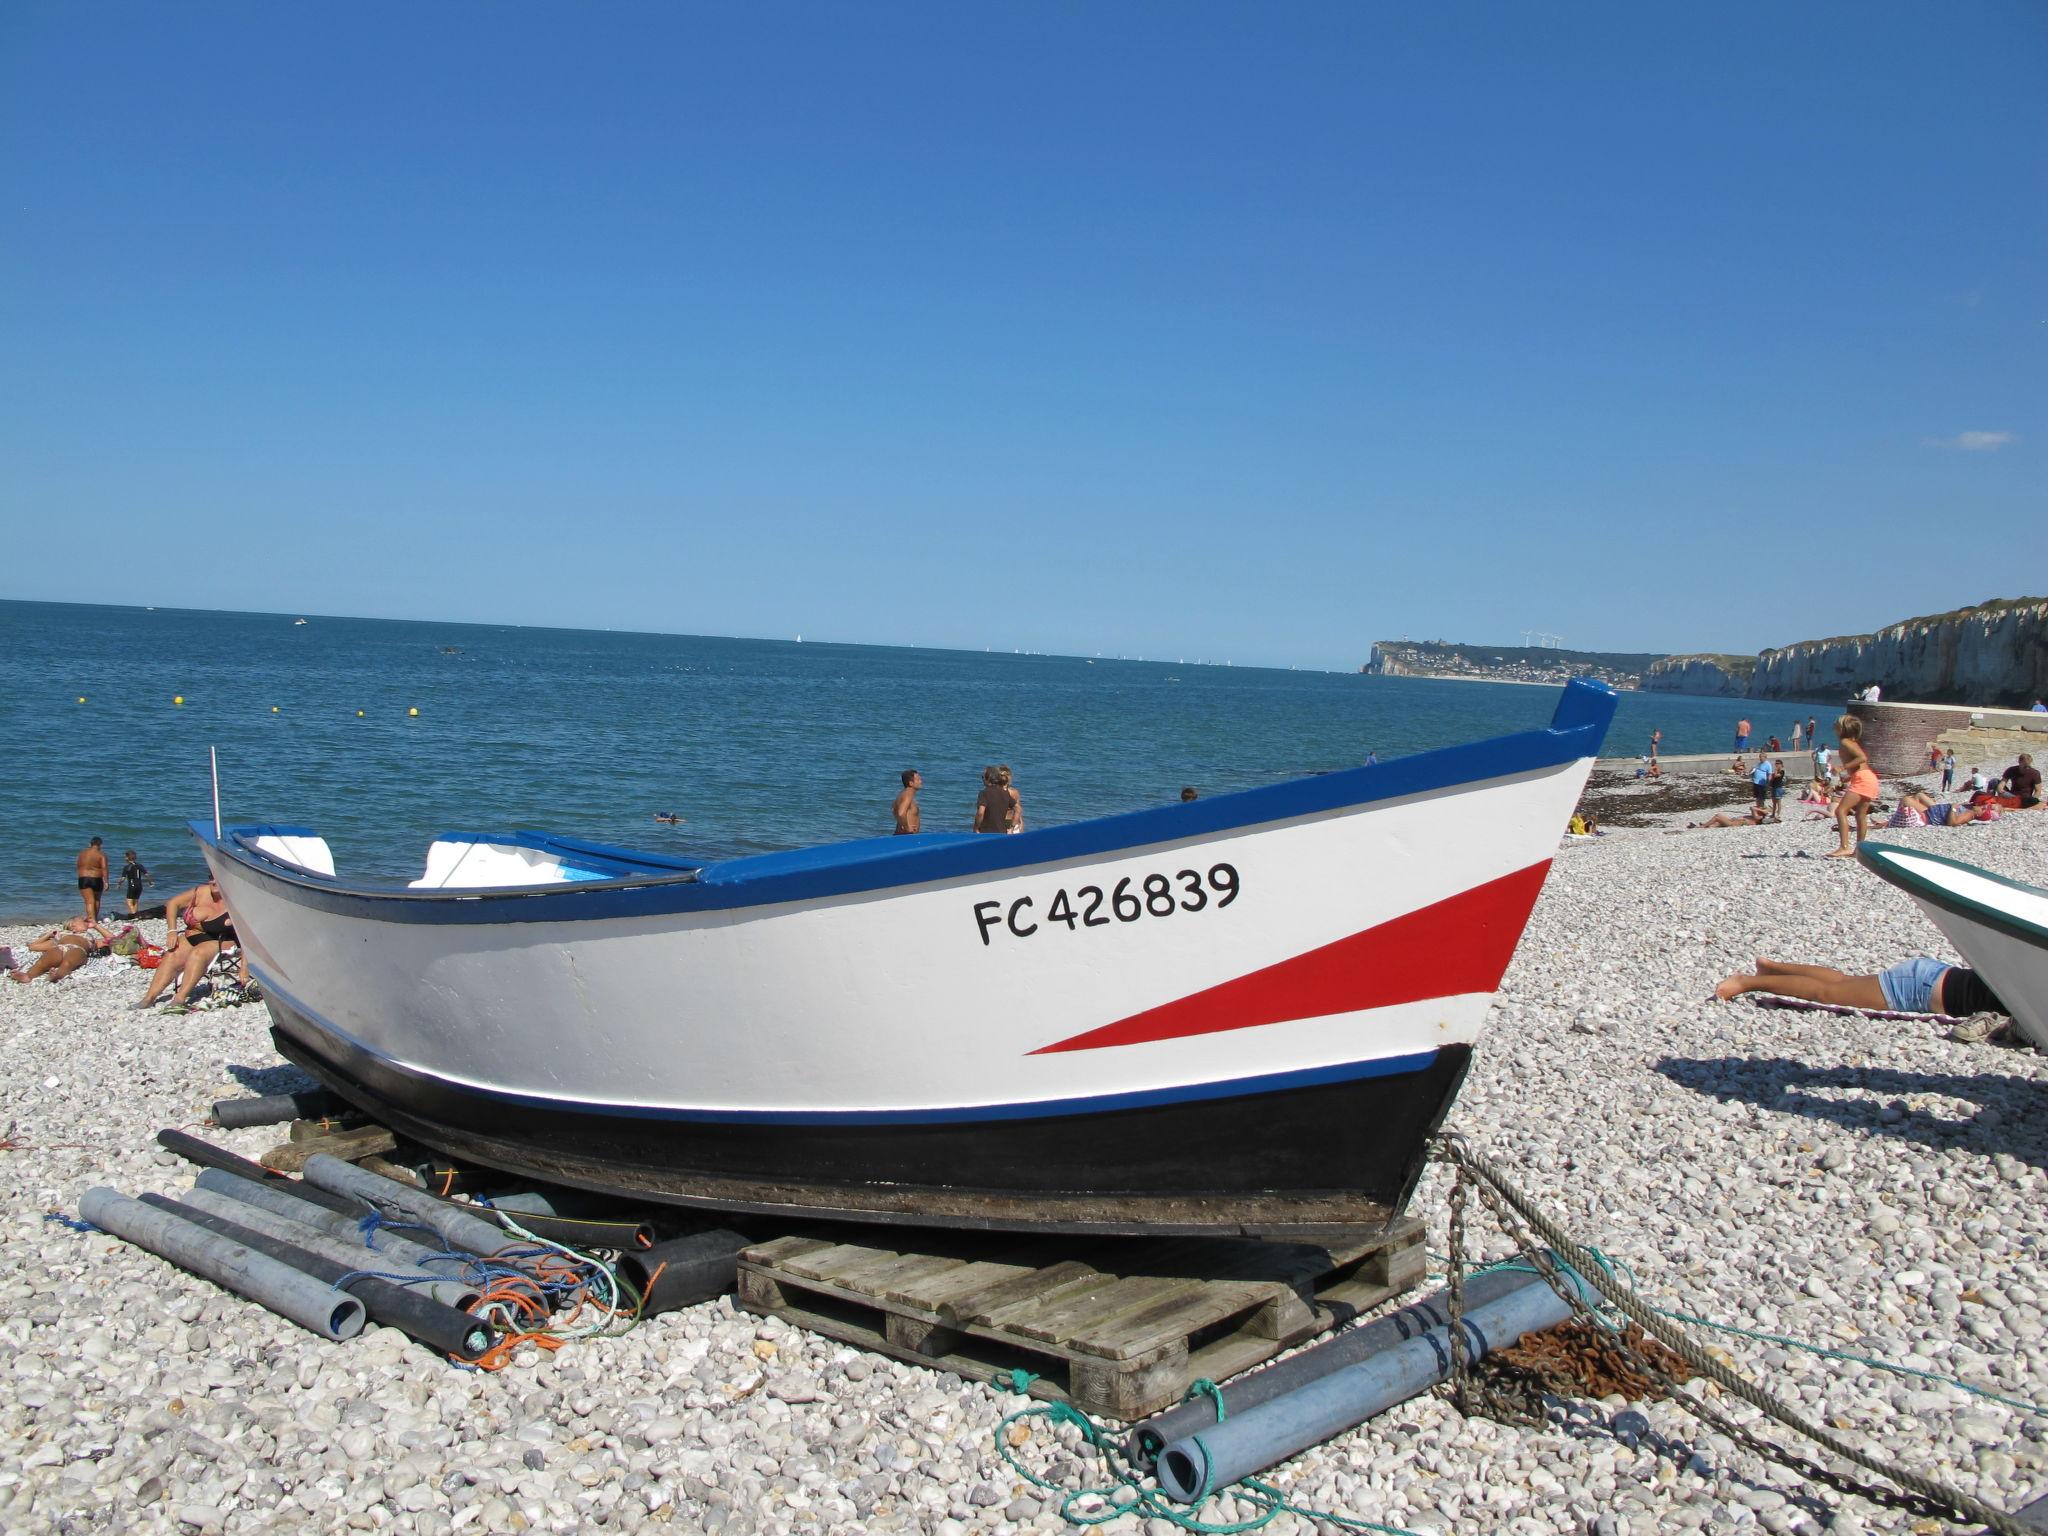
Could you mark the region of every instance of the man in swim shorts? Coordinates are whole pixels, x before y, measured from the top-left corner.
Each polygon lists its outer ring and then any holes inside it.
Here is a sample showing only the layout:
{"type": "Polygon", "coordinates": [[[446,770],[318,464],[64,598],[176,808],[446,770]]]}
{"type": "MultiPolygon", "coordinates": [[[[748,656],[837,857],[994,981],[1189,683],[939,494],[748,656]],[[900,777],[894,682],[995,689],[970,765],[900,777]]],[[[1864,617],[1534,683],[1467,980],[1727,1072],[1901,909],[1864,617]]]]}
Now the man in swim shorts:
{"type": "Polygon", "coordinates": [[[2021,753],[2013,766],[2004,771],[2002,780],[2006,793],[2018,798],[2021,809],[2034,809],[2041,804],[2040,795],[2042,775],[2034,766],[2031,754],[2021,753]]]}
{"type": "Polygon", "coordinates": [[[1808,1001],[1868,1010],[1957,1015],[2011,1012],[1974,970],[1921,956],[1903,961],[1876,975],[1849,975],[1834,968],[1778,962],[1759,957],[1756,972],[1731,975],[1715,986],[1715,997],[1727,1001],[1748,992],[1761,992],[1808,1001]]]}
{"type": "Polygon", "coordinates": [[[90,924],[97,921],[99,902],[106,886],[108,867],[100,836],[93,836],[86,848],[79,852],[76,863],[79,890],[82,897],[86,921],[90,924]]]}
{"type": "Polygon", "coordinates": [[[900,835],[917,834],[921,827],[921,814],[916,795],[922,786],[921,774],[915,769],[905,769],[901,775],[902,788],[893,805],[894,833],[900,835]]]}
{"type": "Polygon", "coordinates": [[[1747,742],[1751,729],[1751,722],[1746,719],[1741,719],[1736,726],[1735,749],[1738,753],[1745,750],[1747,742]]]}

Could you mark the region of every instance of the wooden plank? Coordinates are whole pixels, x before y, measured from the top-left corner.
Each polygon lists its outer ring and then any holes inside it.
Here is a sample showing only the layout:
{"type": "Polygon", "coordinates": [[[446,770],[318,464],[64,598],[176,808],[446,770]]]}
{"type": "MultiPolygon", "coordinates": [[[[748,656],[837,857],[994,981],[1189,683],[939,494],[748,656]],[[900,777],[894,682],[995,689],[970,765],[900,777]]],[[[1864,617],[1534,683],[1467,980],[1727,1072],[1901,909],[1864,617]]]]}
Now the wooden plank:
{"type": "Polygon", "coordinates": [[[371,1155],[360,1159],[358,1165],[366,1171],[378,1174],[395,1182],[417,1188],[424,1188],[424,1182],[413,1169],[389,1161],[381,1156],[371,1155]]]}
{"type": "Polygon", "coordinates": [[[903,1253],[876,1265],[863,1279],[862,1285],[880,1298],[889,1298],[900,1285],[926,1277],[956,1272],[964,1262],[955,1256],[918,1253],[903,1253]]]}
{"type": "Polygon", "coordinates": [[[962,1336],[959,1331],[936,1322],[892,1312],[884,1314],[885,1333],[889,1342],[908,1357],[922,1358],[948,1352],[959,1346],[962,1336]]]}
{"type": "Polygon", "coordinates": [[[970,1267],[970,1261],[951,1255],[905,1256],[904,1261],[876,1283],[876,1294],[881,1300],[910,1305],[910,1297],[921,1293],[921,1287],[937,1284],[942,1287],[949,1280],[957,1279],[963,1269],[970,1267]]]}
{"type": "Polygon", "coordinates": [[[1177,1289],[1199,1285],[1203,1282],[1179,1277],[1149,1275],[1126,1278],[1119,1286],[1088,1296],[1078,1296],[1036,1319],[1038,1325],[1057,1329],[1059,1337],[1067,1340],[1093,1338],[1118,1332],[1122,1320],[1153,1304],[1177,1289]]]}
{"type": "Polygon", "coordinates": [[[367,1156],[389,1153],[396,1150],[396,1138],[388,1129],[373,1125],[338,1134],[281,1144],[264,1153],[259,1160],[262,1166],[275,1172],[300,1173],[312,1155],[324,1153],[348,1162],[367,1156]]]}
{"type": "Polygon", "coordinates": [[[1385,1284],[1397,1290],[1409,1289],[1419,1284],[1426,1275],[1427,1255],[1419,1230],[1413,1241],[1383,1251],[1382,1278],[1385,1284]]]}
{"type": "Polygon", "coordinates": [[[999,1283],[1033,1272],[1035,1266],[991,1261],[963,1261],[957,1269],[915,1280],[899,1281],[891,1288],[890,1299],[898,1303],[940,1310],[955,1299],[985,1290],[999,1283]]]}
{"type": "Polygon", "coordinates": [[[1137,1359],[1112,1363],[1104,1359],[1074,1356],[1067,1389],[1070,1400],[1093,1414],[1127,1421],[1145,1416],[1177,1402],[1192,1379],[1186,1342],[1179,1341],[1137,1359]]]}
{"type": "Polygon", "coordinates": [[[786,1294],[778,1281],[769,1273],[742,1264],[737,1271],[736,1296],[742,1305],[761,1312],[781,1312],[786,1302],[786,1294]]]}
{"type": "Polygon", "coordinates": [[[1172,1340],[1198,1333],[1266,1302],[1271,1292],[1259,1287],[1235,1282],[1198,1283],[1191,1291],[1171,1293],[1120,1322],[1117,1336],[1070,1340],[1074,1354],[1129,1360],[1167,1345],[1172,1340]]]}
{"type": "Polygon", "coordinates": [[[977,1291],[958,1296],[940,1305],[937,1310],[945,1320],[956,1326],[989,1326],[993,1314],[1014,1305],[1039,1298],[1055,1290],[1085,1283],[1099,1273],[1094,1267],[1082,1261],[1071,1260],[1024,1272],[977,1291]]]}
{"type": "Polygon", "coordinates": [[[1023,1300],[992,1315],[986,1326],[992,1331],[1040,1342],[1063,1340],[1071,1333],[1064,1325],[1064,1318],[1076,1310],[1103,1306],[1108,1298],[1139,1283],[1116,1275],[1099,1273],[1085,1283],[1023,1300]]]}
{"type": "Polygon", "coordinates": [[[1200,1377],[1221,1383],[1273,1358],[1290,1345],[1241,1334],[1232,1334],[1208,1343],[1189,1357],[1187,1379],[1180,1384],[1174,1400],[1184,1395],[1188,1385],[1200,1377]]]}
{"type": "Polygon", "coordinates": [[[831,1280],[842,1270],[850,1270],[862,1261],[873,1256],[876,1251],[861,1244],[838,1242],[800,1254],[786,1255],[778,1260],[775,1267],[801,1278],[831,1280]]]}
{"type": "Polygon", "coordinates": [[[771,1265],[781,1262],[786,1258],[800,1256],[832,1245],[831,1240],[809,1235],[791,1235],[753,1245],[743,1250],[740,1257],[743,1261],[766,1265],[771,1265]]]}
{"type": "Polygon", "coordinates": [[[1301,1336],[1304,1332],[1312,1330],[1317,1309],[1314,1303],[1292,1289],[1282,1289],[1249,1315],[1245,1327],[1246,1333],[1270,1340],[1301,1336]]]}
{"type": "MultiPolygon", "coordinates": [[[[869,1249],[862,1252],[850,1253],[828,1266],[820,1264],[821,1276],[844,1289],[864,1293],[876,1292],[884,1279],[905,1262],[906,1255],[891,1250],[869,1249]]],[[[912,1260],[920,1259],[919,1255],[909,1255],[912,1260]]],[[[798,1260],[800,1266],[809,1261],[798,1260]]]]}

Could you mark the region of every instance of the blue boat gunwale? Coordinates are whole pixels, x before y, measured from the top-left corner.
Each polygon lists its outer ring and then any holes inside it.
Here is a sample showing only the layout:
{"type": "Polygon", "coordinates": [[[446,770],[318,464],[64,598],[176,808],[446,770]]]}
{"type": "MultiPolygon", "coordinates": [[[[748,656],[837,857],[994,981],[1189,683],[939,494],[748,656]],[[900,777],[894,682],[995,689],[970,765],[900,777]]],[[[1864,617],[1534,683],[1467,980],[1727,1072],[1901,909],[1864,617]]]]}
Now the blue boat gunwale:
{"type": "MultiPolygon", "coordinates": [[[[210,823],[189,823],[210,863],[217,857],[294,904],[330,913],[379,921],[470,924],[576,921],[659,916],[815,900],[1007,871],[1228,833],[1259,825],[1533,773],[1596,757],[1619,701],[1614,689],[1588,678],[1566,683],[1549,726],[1374,764],[1292,779],[1190,802],[1178,802],[1004,836],[916,838],[878,837],[654,873],[535,886],[411,890],[405,887],[353,885],[306,870],[239,841],[244,834],[316,836],[310,829],[265,824],[224,829],[217,838],[210,823]]],[[[540,833],[514,833],[592,856],[639,861],[634,852],[540,833]]]]}

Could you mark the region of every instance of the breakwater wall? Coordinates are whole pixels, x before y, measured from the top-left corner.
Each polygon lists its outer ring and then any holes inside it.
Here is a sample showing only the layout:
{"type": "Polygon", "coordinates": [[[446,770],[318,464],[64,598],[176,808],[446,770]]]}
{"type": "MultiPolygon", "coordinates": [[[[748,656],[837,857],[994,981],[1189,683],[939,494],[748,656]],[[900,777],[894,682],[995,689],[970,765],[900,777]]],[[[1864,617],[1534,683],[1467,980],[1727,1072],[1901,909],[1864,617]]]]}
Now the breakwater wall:
{"type": "Polygon", "coordinates": [[[1981,765],[1997,773],[2021,751],[2032,751],[2037,761],[2048,761],[2048,715],[2016,710],[1976,709],[1958,705],[1853,702],[1846,709],[1862,723],[1864,748],[1880,775],[1905,775],[1926,771],[1930,745],[1954,749],[1963,773],[1981,765]]]}

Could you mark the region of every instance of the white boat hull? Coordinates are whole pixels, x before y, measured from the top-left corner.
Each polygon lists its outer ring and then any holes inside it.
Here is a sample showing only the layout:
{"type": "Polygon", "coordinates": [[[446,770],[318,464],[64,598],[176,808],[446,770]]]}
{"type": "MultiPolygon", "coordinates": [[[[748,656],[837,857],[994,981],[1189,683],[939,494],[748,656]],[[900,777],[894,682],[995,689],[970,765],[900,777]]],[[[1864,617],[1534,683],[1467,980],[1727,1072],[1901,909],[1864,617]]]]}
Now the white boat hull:
{"type": "MultiPolygon", "coordinates": [[[[1024,1224],[1006,1191],[1066,1209],[1048,1224],[1149,1231],[1182,1195],[1260,1197],[1260,1230],[1301,1230],[1391,1216],[1464,1067],[1612,711],[1611,694],[1592,725],[1507,739],[1497,775],[1433,783],[1465,762],[1417,760],[1012,838],[888,840],[698,871],[522,891],[362,892],[277,859],[246,838],[200,838],[277,1015],[281,1045],[348,1095],[444,1150],[569,1181],[687,1200],[957,1220],[1000,1206],[999,1224],[1024,1224]],[[1387,1115],[1403,1121],[1370,1178],[1341,1165],[1304,1187],[1314,1147],[1265,1148],[1287,1129],[1268,1122],[1303,1094],[1325,1119],[1387,1115]],[[1146,1216],[1086,1215],[1145,1204],[1130,1185],[1157,1137],[1180,1141],[1223,1128],[1239,1145],[1173,1146],[1146,1216]],[[1047,1163],[1046,1178],[1002,1171],[1021,1158],[1047,1163]],[[1079,1136],[1071,1166],[1047,1149],[1079,1136]]],[[[1357,1163],[1373,1129],[1317,1130],[1341,1138],[1357,1163]]],[[[1177,1225],[1203,1231],[1230,1221],[1198,1213],[1177,1225]]]]}
{"type": "Polygon", "coordinates": [[[1891,844],[1866,842],[1858,853],[1861,863],[1908,894],[2010,1011],[2016,1027],[2035,1047],[2048,1050],[2048,890],[2020,883],[1961,862],[1891,844]]]}

